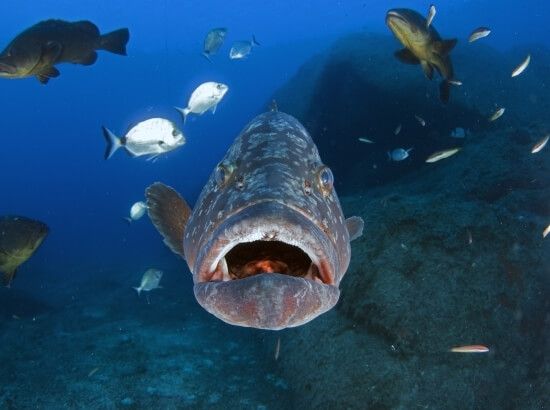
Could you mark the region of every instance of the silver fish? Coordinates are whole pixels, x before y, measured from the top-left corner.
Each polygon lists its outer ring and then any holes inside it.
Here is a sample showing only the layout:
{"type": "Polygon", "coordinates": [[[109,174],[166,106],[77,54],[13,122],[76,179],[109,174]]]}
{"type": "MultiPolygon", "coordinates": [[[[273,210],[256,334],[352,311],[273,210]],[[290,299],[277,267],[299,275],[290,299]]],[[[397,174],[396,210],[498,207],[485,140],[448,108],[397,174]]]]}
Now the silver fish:
{"type": "Polygon", "coordinates": [[[147,205],[143,201],[139,201],[135,203],[131,206],[130,212],[130,216],[128,217],[122,218],[129,224],[134,221],[140,219],[145,213],[147,209],[147,205]]]}
{"type": "Polygon", "coordinates": [[[152,118],[141,122],[130,129],[124,137],[119,138],[107,128],[102,127],[104,136],[107,142],[107,146],[105,154],[105,159],[111,158],[118,149],[123,147],[129,155],[136,157],[144,155],[150,155],[149,159],[154,159],[162,154],[184,145],[186,141],[185,137],[172,121],[162,118],[152,118]]]}
{"type": "Polygon", "coordinates": [[[402,148],[397,148],[392,151],[388,151],[388,157],[389,159],[397,162],[397,161],[401,161],[409,157],[409,152],[414,148],[410,148],[406,150],[402,148]]]}
{"type": "Polygon", "coordinates": [[[229,55],[230,59],[240,59],[245,57],[250,54],[253,46],[260,46],[253,35],[251,41],[238,41],[233,44],[229,55]]]}
{"type": "Polygon", "coordinates": [[[530,55],[529,53],[525,59],[524,59],[520,65],[519,65],[512,71],[511,76],[512,77],[518,76],[519,75],[526,69],[530,62],[530,55]]]}
{"type": "Polygon", "coordinates": [[[219,49],[225,40],[227,33],[227,29],[222,27],[220,28],[216,28],[209,31],[205,38],[204,43],[204,52],[201,54],[210,61],[210,56],[216,53],[219,49]]]}
{"type": "Polygon", "coordinates": [[[469,37],[469,43],[471,43],[481,38],[483,38],[487,36],[491,33],[491,29],[484,27],[479,27],[472,32],[469,37]]]}
{"type": "Polygon", "coordinates": [[[430,25],[434,18],[436,14],[436,9],[434,5],[432,4],[429,9],[426,23],[426,27],[429,28],[430,25]]]}
{"type": "Polygon", "coordinates": [[[173,107],[182,114],[184,123],[188,114],[193,113],[200,115],[212,108],[213,115],[215,113],[217,105],[222,99],[228,90],[228,86],[224,84],[215,82],[205,82],[197,87],[193,92],[189,100],[186,108],[173,107]]]}
{"type": "Polygon", "coordinates": [[[163,271],[153,268],[149,269],[143,274],[140,285],[139,287],[133,287],[137,292],[139,296],[142,291],[150,291],[155,289],[160,288],[159,283],[163,275],[163,271]]]}
{"type": "Polygon", "coordinates": [[[318,151],[307,131],[295,118],[281,112],[273,111],[256,116],[242,131],[212,173],[192,210],[175,190],[158,182],[146,189],[149,216],[171,250],[185,258],[193,275],[195,298],[205,309],[223,321],[235,325],[275,330],[302,325],[332,308],[338,300],[340,292],[338,286],[348,267],[351,254],[350,241],[362,235],[363,221],[360,217],[344,218],[333,184],[333,174],[321,161],[318,151]]]}

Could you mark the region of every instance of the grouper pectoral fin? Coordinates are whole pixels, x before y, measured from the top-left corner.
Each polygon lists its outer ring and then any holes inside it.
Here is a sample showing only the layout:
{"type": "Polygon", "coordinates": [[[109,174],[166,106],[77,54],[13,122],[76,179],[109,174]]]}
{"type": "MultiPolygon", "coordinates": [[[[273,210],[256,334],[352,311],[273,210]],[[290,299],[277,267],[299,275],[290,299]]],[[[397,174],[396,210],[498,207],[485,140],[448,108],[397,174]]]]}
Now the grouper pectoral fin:
{"type": "Polygon", "coordinates": [[[350,241],[354,240],[362,236],[363,232],[364,222],[362,218],[358,216],[353,216],[351,217],[346,219],[346,224],[350,239],[350,241]]]}
{"type": "Polygon", "coordinates": [[[398,60],[404,63],[409,64],[418,64],[421,62],[420,61],[409,49],[405,48],[403,49],[395,52],[394,54],[398,60]]]}
{"type": "Polygon", "coordinates": [[[432,80],[434,71],[433,70],[433,66],[428,62],[424,60],[420,62],[424,73],[429,80],[432,80]]]}
{"type": "Polygon", "coordinates": [[[43,84],[47,84],[50,78],[54,78],[59,76],[60,74],[59,70],[52,66],[45,69],[40,72],[40,73],[36,74],[37,79],[43,84]]]}
{"type": "Polygon", "coordinates": [[[172,188],[161,183],[157,182],[149,186],[145,191],[146,201],[149,216],[153,224],[164,239],[164,243],[175,253],[184,258],[183,245],[183,239],[186,225],[192,210],[183,198],[172,188]]]}
{"type": "Polygon", "coordinates": [[[457,43],[457,39],[451,39],[449,40],[442,40],[433,42],[433,48],[436,53],[442,56],[444,56],[450,52],[456,45],[457,43]]]}
{"type": "Polygon", "coordinates": [[[17,269],[15,268],[4,272],[2,276],[2,281],[3,285],[8,286],[13,278],[15,278],[17,271],[17,269]]]}

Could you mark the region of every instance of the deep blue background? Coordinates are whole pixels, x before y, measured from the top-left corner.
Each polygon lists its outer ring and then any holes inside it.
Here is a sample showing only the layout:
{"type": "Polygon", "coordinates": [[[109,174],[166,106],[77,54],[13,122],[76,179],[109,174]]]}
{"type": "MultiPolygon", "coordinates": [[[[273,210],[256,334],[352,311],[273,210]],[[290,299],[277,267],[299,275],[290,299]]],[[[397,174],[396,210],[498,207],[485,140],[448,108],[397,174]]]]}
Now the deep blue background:
{"type": "MultiPolygon", "coordinates": [[[[100,51],[96,64],[90,67],[60,64],[61,75],[45,86],[33,78],[14,80],[0,79],[2,143],[0,214],[18,214],[42,220],[50,226],[51,232],[39,251],[25,266],[61,270],[76,266],[107,266],[128,260],[149,265],[160,257],[171,257],[146,217],[129,228],[121,219],[135,201],[142,199],[144,190],[152,182],[161,181],[175,187],[193,204],[207,177],[242,127],[255,115],[264,110],[273,92],[293,75],[301,63],[344,34],[366,30],[391,35],[384,22],[385,12],[392,7],[411,7],[424,14],[431,2],[327,1],[307,2],[288,1],[266,2],[250,1],[106,1],[82,2],[53,0],[46,3],[27,1],[4,1],[0,21],[0,47],[4,47],[18,33],[41,20],[59,18],[71,21],[90,19],[103,33],[126,26],[131,32],[127,58],[100,51]],[[153,116],[165,116],[179,124],[188,140],[185,146],[152,162],[128,157],[120,150],[109,162],[103,159],[105,144],[101,131],[102,124],[121,136],[129,125],[153,116]],[[190,115],[184,127],[172,105],[184,107],[192,90],[203,81],[219,81],[229,85],[229,91],[214,114],[190,115]],[[228,27],[227,41],[210,63],[200,56],[204,37],[210,29],[219,26],[228,27]],[[227,56],[232,42],[250,38],[253,33],[261,44],[246,60],[231,61],[227,56]]],[[[483,42],[503,50],[521,43],[548,43],[547,19],[549,8],[544,1],[493,1],[448,1],[437,4],[438,12],[433,23],[443,38],[457,37],[464,41],[472,30],[481,25],[490,27],[494,32],[483,42]]]]}

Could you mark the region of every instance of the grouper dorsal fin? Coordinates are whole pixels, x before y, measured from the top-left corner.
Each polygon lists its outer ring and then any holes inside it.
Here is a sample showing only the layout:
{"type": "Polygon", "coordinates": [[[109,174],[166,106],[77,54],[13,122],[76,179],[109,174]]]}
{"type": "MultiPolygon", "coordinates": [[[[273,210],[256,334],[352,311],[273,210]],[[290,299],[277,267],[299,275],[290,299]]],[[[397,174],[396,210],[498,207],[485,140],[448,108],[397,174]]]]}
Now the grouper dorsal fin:
{"type": "Polygon", "coordinates": [[[184,258],[183,245],[183,237],[186,225],[192,210],[183,198],[172,188],[161,183],[157,182],[149,186],[145,191],[146,201],[149,216],[153,224],[164,239],[164,243],[175,253],[184,258]]]}
{"type": "Polygon", "coordinates": [[[358,216],[353,216],[351,217],[346,219],[346,224],[350,239],[350,241],[354,240],[362,236],[363,232],[364,222],[362,218],[358,216]]]}

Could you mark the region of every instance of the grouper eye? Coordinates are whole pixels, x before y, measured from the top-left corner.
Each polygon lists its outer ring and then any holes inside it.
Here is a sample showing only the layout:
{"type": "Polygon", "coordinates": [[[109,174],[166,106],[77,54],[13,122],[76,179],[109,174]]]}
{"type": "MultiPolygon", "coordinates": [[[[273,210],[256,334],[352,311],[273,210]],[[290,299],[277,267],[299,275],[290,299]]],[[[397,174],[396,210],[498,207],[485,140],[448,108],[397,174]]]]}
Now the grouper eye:
{"type": "Polygon", "coordinates": [[[334,177],[332,171],[326,166],[322,166],[318,171],[318,175],[319,185],[321,189],[324,196],[329,195],[332,190],[334,183],[334,177]]]}
{"type": "Polygon", "coordinates": [[[229,180],[236,166],[230,161],[222,161],[217,167],[215,171],[215,181],[219,188],[224,188],[229,180]]]}

